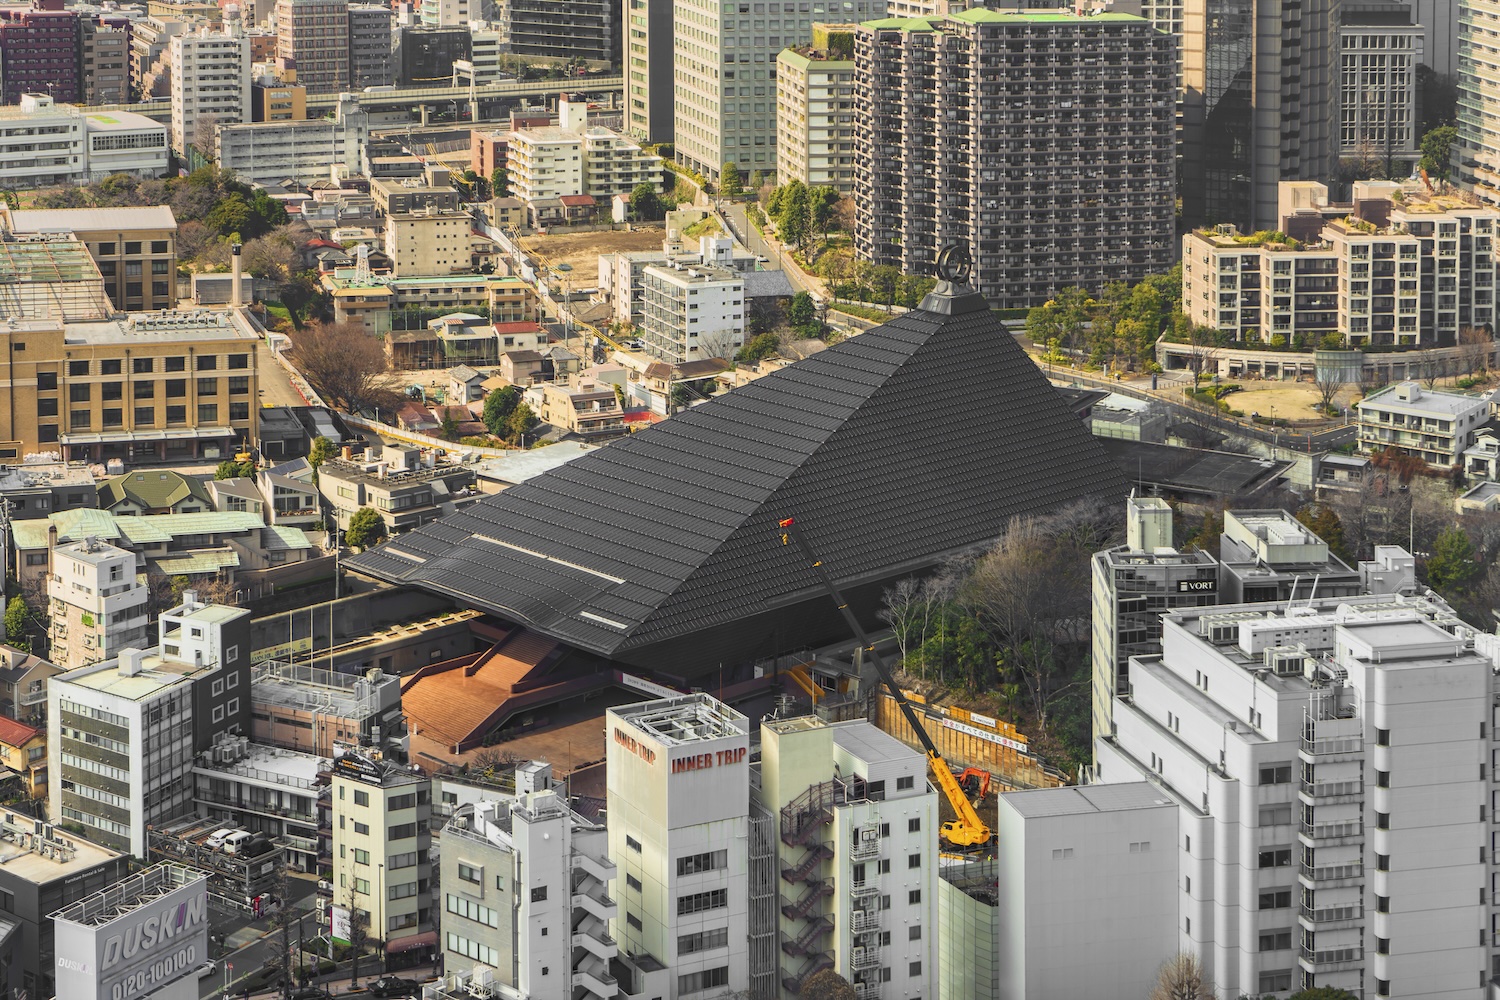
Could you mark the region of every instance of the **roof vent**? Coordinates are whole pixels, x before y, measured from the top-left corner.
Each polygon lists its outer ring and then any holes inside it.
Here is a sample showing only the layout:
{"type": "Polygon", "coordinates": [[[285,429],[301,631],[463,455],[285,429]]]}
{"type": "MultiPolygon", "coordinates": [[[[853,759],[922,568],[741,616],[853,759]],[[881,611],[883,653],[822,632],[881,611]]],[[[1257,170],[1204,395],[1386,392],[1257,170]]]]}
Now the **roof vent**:
{"type": "Polygon", "coordinates": [[[143,670],[143,664],[145,656],[145,651],[135,648],[126,648],[120,651],[118,662],[118,671],[121,676],[132,677],[140,675],[143,670]]]}

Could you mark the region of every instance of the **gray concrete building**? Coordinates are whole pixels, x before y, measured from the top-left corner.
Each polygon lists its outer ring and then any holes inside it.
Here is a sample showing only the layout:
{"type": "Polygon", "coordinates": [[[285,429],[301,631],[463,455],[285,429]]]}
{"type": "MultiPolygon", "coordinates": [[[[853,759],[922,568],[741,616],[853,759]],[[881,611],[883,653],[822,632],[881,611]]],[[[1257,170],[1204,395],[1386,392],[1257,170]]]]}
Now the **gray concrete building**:
{"type": "Polygon", "coordinates": [[[672,142],[674,135],[673,46],[673,0],[625,0],[628,7],[622,27],[624,91],[624,131],[642,141],[650,143],[672,142]]]}
{"type": "Polygon", "coordinates": [[[392,12],[390,8],[377,4],[351,3],[348,8],[349,64],[350,87],[354,90],[362,90],[366,87],[388,85],[393,82],[392,51],[392,12]]]}
{"type": "Polygon", "coordinates": [[[1069,284],[1098,290],[1111,280],[1134,281],[1169,268],[1175,259],[1172,40],[1140,17],[1110,13],[1081,17],[1053,12],[1005,12],[975,8],[945,19],[890,19],[862,24],[855,34],[858,158],[855,196],[859,211],[856,244],[860,257],[913,274],[930,274],[939,248],[954,242],[968,247],[976,260],[971,284],[997,308],[1038,306],[1069,284]]]}
{"type": "Polygon", "coordinates": [[[577,57],[598,64],[618,65],[621,59],[620,33],[622,9],[618,0],[504,0],[500,5],[500,26],[509,54],[531,60],[540,58],[565,62],[577,57]]]}

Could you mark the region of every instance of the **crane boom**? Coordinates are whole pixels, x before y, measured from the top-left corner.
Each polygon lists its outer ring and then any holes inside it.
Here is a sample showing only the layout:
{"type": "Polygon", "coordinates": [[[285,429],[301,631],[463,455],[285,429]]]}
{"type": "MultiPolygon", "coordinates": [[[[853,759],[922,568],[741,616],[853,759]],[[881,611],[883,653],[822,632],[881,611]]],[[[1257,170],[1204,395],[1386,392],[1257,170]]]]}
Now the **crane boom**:
{"type": "Polygon", "coordinates": [[[794,543],[813,569],[864,651],[868,653],[877,672],[925,750],[930,768],[958,818],[942,827],[942,836],[954,844],[969,847],[984,845],[991,840],[991,830],[983,821],[954,776],[950,767],[927,733],[923,724],[897,684],[892,674],[847,603],[824,564],[814,553],[802,533],[795,530],[795,519],[788,517],[779,522],[783,545],[794,543]]]}

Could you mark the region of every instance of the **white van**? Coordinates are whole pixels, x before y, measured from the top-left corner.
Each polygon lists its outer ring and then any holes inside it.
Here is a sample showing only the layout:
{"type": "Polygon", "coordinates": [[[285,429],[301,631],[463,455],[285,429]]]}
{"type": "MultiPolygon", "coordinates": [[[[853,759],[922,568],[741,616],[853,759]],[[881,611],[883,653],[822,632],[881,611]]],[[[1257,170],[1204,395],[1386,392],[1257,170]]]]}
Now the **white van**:
{"type": "Polygon", "coordinates": [[[252,834],[246,831],[240,830],[228,836],[223,843],[223,851],[227,854],[235,854],[244,849],[245,845],[252,839],[252,834]]]}
{"type": "Polygon", "coordinates": [[[225,828],[216,831],[208,836],[204,842],[204,846],[212,851],[222,846],[226,839],[236,831],[232,828],[225,828]]]}

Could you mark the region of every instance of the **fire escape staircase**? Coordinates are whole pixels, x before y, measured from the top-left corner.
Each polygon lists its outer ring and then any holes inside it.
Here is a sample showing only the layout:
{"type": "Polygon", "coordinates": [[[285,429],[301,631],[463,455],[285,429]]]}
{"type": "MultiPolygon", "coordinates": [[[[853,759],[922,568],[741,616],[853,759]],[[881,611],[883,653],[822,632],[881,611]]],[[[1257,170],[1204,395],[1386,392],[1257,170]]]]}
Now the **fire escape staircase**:
{"type": "Polygon", "coordinates": [[[780,911],[787,919],[794,920],[807,918],[810,912],[820,904],[822,900],[833,894],[833,887],[830,879],[825,878],[813,884],[803,896],[794,902],[784,901],[780,911]]]}

